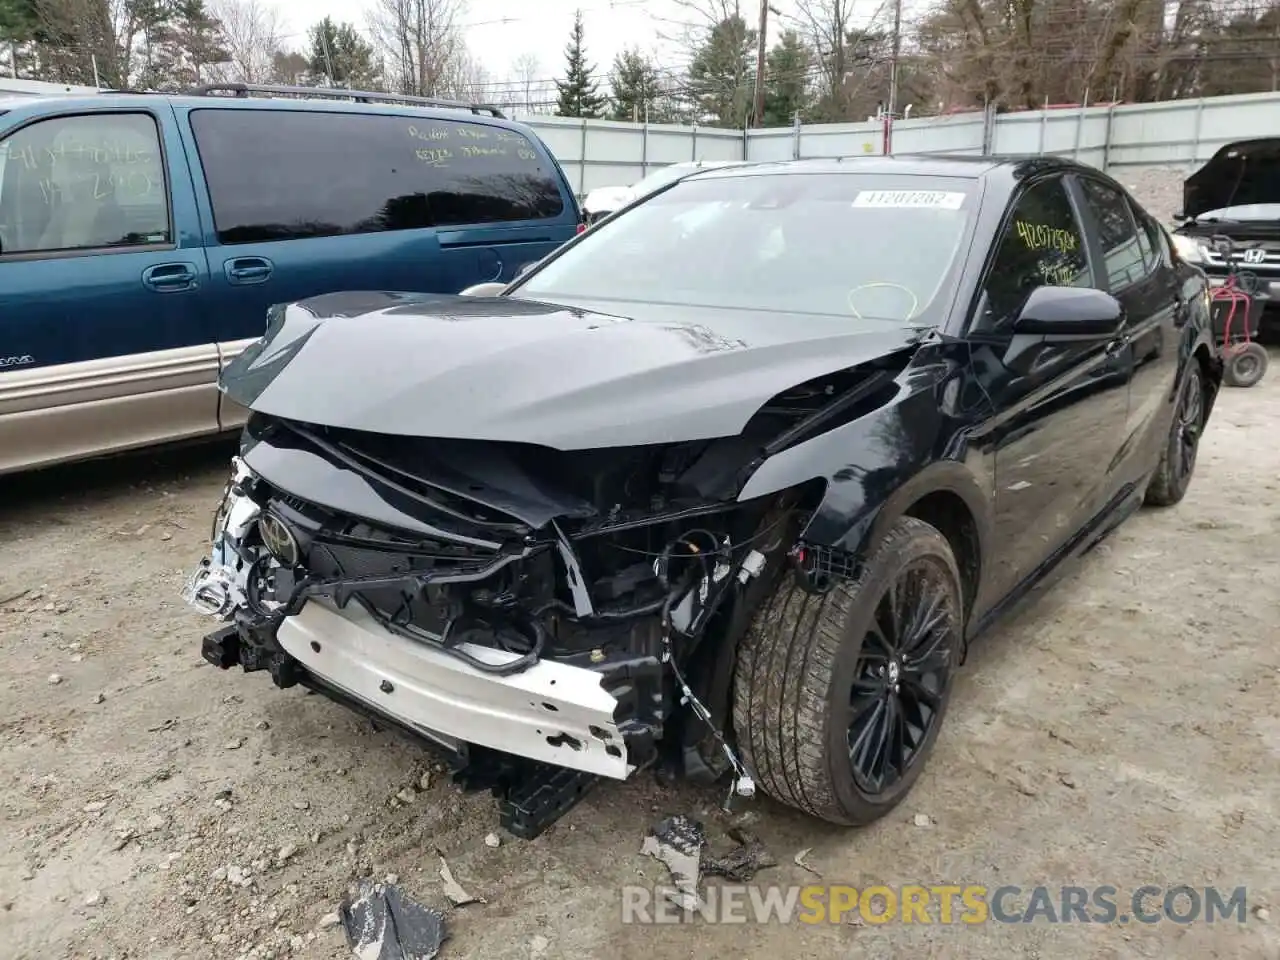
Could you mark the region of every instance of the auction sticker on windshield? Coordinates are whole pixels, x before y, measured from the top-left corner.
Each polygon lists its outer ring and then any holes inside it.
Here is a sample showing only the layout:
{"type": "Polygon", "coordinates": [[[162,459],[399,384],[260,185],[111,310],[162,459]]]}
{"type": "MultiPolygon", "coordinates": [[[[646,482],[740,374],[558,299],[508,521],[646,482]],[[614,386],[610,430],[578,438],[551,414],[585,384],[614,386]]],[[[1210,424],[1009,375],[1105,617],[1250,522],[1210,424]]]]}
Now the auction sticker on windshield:
{"type": "Polygon", "coordinates": [[[962,206],[965,196],[962,192],[898,190],[869,190],[859,192],[852,205],[856,208],[878,207],[883,208],[927,208],[957,210],[962,206]]]}

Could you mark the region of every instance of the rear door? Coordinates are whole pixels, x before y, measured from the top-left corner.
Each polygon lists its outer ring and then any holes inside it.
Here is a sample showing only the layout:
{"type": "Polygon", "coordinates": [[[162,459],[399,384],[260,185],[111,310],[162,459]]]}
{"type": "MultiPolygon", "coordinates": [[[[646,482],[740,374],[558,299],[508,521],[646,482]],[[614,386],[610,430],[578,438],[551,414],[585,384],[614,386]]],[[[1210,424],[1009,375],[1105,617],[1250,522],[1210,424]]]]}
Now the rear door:
{"type": "Polygon", "coordinates": [[[207,271],[196,224],[191,184],[180,159],[182,150],[167,101],[140,101],[135,109],[24,108],[4,117],[8,127],[0,132],[0,150],[5,158],[0,186],[0,426],[0,471],[209,433],[217,429],[217,353],[200,300],[207,287],[207,271]]]}
{"type": "Polygon", "coordinates": [[[1153,467],[1167,438],[1175,400],[1181,333],[1189,316],[1171,263],[1163,256],[1157,226],[1133,206],[1122,192],[1099,178],[1082,175],[1076,178],[1086,217],[1092,221],[1091,235],[1095,237],[1107,288],[1125,307],[1124,347],[1131,374],[1121,471],[1125,481],[1135,481],[1153,467]]]}
{"type": "Polygon", "coordinates": [[[1083,225],[1062,177],[1056,174],[1026,186],[1010,208],[988,270],[970,335],[974,368],[994,412],[982,431],[995,456],[995,542],[998,546],[983,604],[1003,597],[1030,579],[1080,532],[1101,509],[1116,487],[1115,465],[1122,446],[1127,410],[1128,372],[1120,338],[1047,344],[1038,338],[1014,334],[1011,328],[1032,289],[1047,284],[1093,287],[1098,285],[1083,225]]]}
{"type": "MultiPolygon", "coordinates": [[[[344,289],[453,293],[478,282],[513,279],[520,265],[539,258],[573,235],[577,212],[564,200],[559,172],[544,149],[509,127],[453,116],[447,118],[329,109],[299,109],[268,100],[227,106],[190,106],[182,109],[196,174],[208,185],[201,202],[208,209],[206,239],[211,275],[211,305],[225,362],[262,334],[269,306],[344,289]]],[[[228,409],[222,419],[226,426],[243,412],[228,409]]]]}

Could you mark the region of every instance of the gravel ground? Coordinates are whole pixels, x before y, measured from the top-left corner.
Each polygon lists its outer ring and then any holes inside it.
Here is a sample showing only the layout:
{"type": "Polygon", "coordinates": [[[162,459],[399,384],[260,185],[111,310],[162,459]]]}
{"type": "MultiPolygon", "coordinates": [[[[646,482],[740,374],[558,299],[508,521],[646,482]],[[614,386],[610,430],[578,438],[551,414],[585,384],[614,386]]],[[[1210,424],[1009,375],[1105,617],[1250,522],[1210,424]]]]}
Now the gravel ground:
{"type": "Polygon", "coordinates": [[[1173,226],[1173,214],[1182,209],[1183,183],[1186,177],[1197,170],[1199,165],[1167,165],[1163,166],[1123,166],[1114,168],[1109,172],[1116,180],[1129,189],[1135,198],[1154,216],[1168,225],[1173,226]]]}
{"type": "Polygon", "coordinates": [[[704,816],[716,845],[725,841],[717,793],[652,781],[605,785],[538,841],[484,842],[497,825],[491,797],[459,793],[433,770],[432,756],[315,695],[275,689],[264,676],[216,671],[198,657],[203,621],[185,611],[177,596],[187,570],[201,554],[230,449],[222,447],[91,465],[0,482],[0,816],[0,955],[12,958],[93,957],[201,958],[348,957],[340,932],[326,921],[355,876],[396,874],[409,895],[445,908],[437,850],[464,887],[488,901],[448,912],[452,936],[442,956],[483,958],[890,957],[911,951],[938,958],[1280,957],[1275,885],[1280,867],[1274,828],[1280,802],[1280,648],[1273,574],[1279,568],[1280,379],[1273,376],[1255,390],[1225,390],[1202,447],[1198,476],[1181,507],[1139,515],[979,645],[963,673],[935,758],[907,802],[879,825],[852,833],[824,827],[762,799],[750,807],[753,827],[780,862],[755,882],[812,883],[793,856],[810,847],[807,863],[832,883],[1113,884],[1249,886],[1248,923],[809,926],[622,926],[619,886],[668,882],[662,865],[638,853],[646,826],[665,813],[704,816]]]}

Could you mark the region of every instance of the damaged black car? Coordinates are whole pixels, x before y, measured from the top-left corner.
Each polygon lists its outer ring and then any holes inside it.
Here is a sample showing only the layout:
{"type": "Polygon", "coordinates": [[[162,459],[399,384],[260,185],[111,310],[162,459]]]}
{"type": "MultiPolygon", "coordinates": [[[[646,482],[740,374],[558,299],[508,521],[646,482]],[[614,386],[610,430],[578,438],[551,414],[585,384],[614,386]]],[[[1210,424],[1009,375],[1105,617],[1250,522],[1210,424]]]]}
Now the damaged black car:
{"type": "Polygon", "coordinates": [[[762,792],[829,822],[864,825],[886,814],[912,788],[936,742],[968,644],[1063,561],[1087,551],[1141,504],[1174,505],[1186,492],[1223,372],[1210,338],[1205,276],[1172,253],[1170,235],[1108,176],[1055,158],[862,158],[761,164],[699,173],[640,201],[559,249],[511,284],[450,297],[392,293],[339,293],[273,308],[266,335],[226,369],[220,389],[252,411],[212,535],[212,550],[186,587],[190,604],[225,623],[204,639],[204,657],[221,667],[267,672],[280,687],[302,684],[440,745],[463,767],[523,762],[544,772],[521,802],[545,822],[580,794],[584,777],[623,780],[654,766],[728,784],[737,796],[762,792]]]}

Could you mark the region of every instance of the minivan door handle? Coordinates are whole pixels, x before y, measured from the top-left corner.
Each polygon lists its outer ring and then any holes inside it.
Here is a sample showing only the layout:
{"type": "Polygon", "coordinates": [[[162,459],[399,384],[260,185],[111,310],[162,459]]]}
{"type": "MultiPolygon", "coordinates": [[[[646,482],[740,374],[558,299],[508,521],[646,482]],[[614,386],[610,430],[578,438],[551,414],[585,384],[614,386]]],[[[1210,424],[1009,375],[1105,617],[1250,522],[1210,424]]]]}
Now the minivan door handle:
{"type": "Polygon", "coordinates": [[[273,269],[272,263],[265,258],[255,257],[244,257],[227,260],[224,264],[224,272],[229,283],[235,285],[246,285],[264,282],[270,277],[273,269]]]}
{"type": "Polygon", "coordinates": [[[177,262],[154,265],[143,271],[141,279],[144,286],[155,292],[177,292],[197,288],[197,272],[194,264],[177,262]]]}

